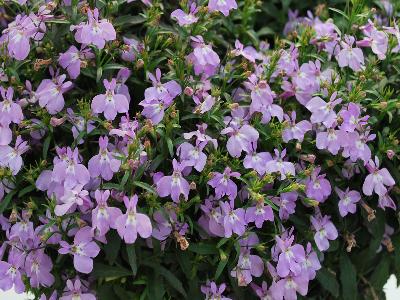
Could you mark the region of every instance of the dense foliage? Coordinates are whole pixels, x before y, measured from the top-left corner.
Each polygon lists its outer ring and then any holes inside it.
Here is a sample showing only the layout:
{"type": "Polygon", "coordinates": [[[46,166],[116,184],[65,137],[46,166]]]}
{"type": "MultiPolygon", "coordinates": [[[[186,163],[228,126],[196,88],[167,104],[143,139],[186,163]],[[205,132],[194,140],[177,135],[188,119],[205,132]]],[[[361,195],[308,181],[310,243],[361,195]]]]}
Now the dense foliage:
{"type": "Polygon", "coordinates": [[[176,1],[144,0],[84,1],[0,0],[0,203],[1,246],[0,251],[0,290],[31,291],[37,299],[287,299],[383,299],[382,287],[391,273],[400,274],[400,241],[397,203],[400,197],[399,136],[400,33],[396,17],[400,17],[400,4],[384,0],[321,1],[189,0],[176,1]]]}

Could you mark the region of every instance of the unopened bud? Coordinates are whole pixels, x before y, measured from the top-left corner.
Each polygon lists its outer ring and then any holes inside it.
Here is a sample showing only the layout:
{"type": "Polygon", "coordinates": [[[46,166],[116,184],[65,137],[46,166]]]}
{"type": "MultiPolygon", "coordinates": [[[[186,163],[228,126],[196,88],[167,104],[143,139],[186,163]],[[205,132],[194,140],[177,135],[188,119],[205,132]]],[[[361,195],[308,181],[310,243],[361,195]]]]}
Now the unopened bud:
{"type": "Polygon", "coordinates": [[[144,66],[144,62],[143,59],[138,59],[135,66],[136,66],[136,69],[140,69],[144,66]]]}
{"type": "Polygon", "coordinates": [[[189,188],[190,186],[190,190],[196,190],[197,187],[195,182],[193,181],[191,182],[189,188]]]}
{"type": "Polygon", "coordinates": [[[239,106],[239,104],[237,103],[233,103],[229,105],[229,108],[232,110],[234,110],[238,108],[239,106]]]}
{"type": "Polygon", "coordinates": [[[392,150],[387,150],[386,155],[387,153],[387,157],[391,160],[394,158],[395,154],[396,153],[392,150]]]}
{"type": "Polygon", "coordinates": [[[61,125],[66,121],[67,117],[65,116],[61,118],[52,117],[50,120],[50,125],[54,127],[56,127],[61,125]]]}
{"type": "Polygon", "coordinates": [[[185,87],[184,92],[184,94],[188,96],[192,96],[194,92],[193,89],[194,88],[189,87],[185,87]]]}
{"type": "Polygon", "coordinates": [[[9,221],[10,223],[14,223],[17,222],[18,217],[18,213],[16,209],[17,208],[13,208],[9,217],[9,221]]]}
{"type": "Polygon", "coordinates": [[[307,154],[305,155],[300,155],[300,159],[304,161],[306,161],[312,164],[314,164],[316,157],[314,154],[307,154]]]}
{"type": "Polygon", "coordinates": [[[300,142],[297,142],[295,148],[297,152],[300,152],[302,150],[302,146],[300,142]]]}
{"type": "Polygon", "coordinates": [[[386,109],[388,105],[389,104],[385,101],[381,102],[378,104],[378,105],[380,109],[386,109]]]}

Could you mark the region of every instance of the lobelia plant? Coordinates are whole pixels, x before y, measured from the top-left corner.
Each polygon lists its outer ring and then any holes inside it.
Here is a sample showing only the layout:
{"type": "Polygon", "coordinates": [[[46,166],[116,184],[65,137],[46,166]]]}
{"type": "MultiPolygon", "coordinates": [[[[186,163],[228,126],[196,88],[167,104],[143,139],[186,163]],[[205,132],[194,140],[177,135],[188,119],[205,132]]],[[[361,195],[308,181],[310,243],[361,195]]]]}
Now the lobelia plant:
{"type": "Polygon", "coordinates": [[[323,4],[312,1],[200,0],[84,1],[2,0],[0,4],[0,233],[0,289],[31,292],[39,300],[146,299],[383,299],[382,287],[391,273],[400,276],[400,227],[397,208],[400,195],[399,135],[400,33],[399,28],[400,4],[386,0],[330,0],[323,4]]]}

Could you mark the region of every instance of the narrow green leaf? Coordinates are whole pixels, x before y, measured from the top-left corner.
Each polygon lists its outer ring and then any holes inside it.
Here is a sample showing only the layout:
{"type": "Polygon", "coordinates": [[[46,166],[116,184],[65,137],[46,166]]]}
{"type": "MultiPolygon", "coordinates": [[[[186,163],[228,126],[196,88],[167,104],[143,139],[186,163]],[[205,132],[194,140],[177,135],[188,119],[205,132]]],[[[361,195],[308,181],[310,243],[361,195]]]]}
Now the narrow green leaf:
{"type": "Polygon", "coordinates": [[[342,296],[344,300],[352,300],[357,299],[357,274],[355,269],[351,261],[347,255],[347,254],[343,252],[340,257],[340,280],[342,287],[342,296]]]}
{"type": "Polygon", "coordinates": [[[325,268],[323,268],[318,271],[316,278],[323,288],[331,293],[332,295],[333,296],[337,298],[339,295],[339,285],[337,281],[336,276],[325,268]]]}
{"type": "Polygon", "coordinates": [[[126,246],[126,250],[128,255],[128,259],[133,275],[136,276],[137,272],[137,259],[136,255],[135,246],[134,244],[127,244],[126,246]]]}
{"type": "Polygon", "coordinates": [[[133,181],[133,184],[136,186],[140,187],[145,190],[146,190],[151,193],[155,195],[157,195],[157,194],[154,188],[148,184],[144,182],[138,181],[133,181]]]}
{"type": "Polygon", "coordinates": [[[21,190],[18,194],[18,196],[19,198],[34,190],[36,187],[34,185],[30,185],[26,187],[21,190]]]}
{"type": "Polygon", "coordinates": [[[96,278],[102,278],[121,277],[125,277],[133,274],[132,273],[131,271],[125,268],[118,266],[112,266],[100,263],[95,263],[94,266],[93,272],[90,274],[92,275],[96,278]]]}
{"type": "Polygon", "coordinates": [[[47,155],[49,147],[51,140],[51,136],[49,136],[51,135],[47,136],[45,140],[44,139],[42,154],[43,159],[45,160],[47,159],[47,155]]]}
{"type": "Polygon", "coordinates": [[[7,194],[7,195],[0,203],[0,214],[1,214],[7,209],[10,202],[12,198],[17,192],[17,190],[14,190],[7,194]]]}
{"type": "Polygon", "coordinates": [[[170,156],[172,157],[174,156],[173,147],[173,143],[171,139],[169,138],[166,139],[169,152],[170,156]]]}
{"type": "Polygon", "coordinates": [[[197,244],[191,243],[188,249],[190,251],[199,254],[203,255],[218,254],[218,252],[214,244],[198,243],[197,244]]]}
{"type": "Polygon", "coordinates": [[[106,255],[106,259],[108,260],[110,264],[114,264],[118,256],[121,245],[121,239],[119,235],[115,230],[111,230],[107,235],[107,241],[108,241],[106,245],[104,245],[104,250],[106,255]]]}

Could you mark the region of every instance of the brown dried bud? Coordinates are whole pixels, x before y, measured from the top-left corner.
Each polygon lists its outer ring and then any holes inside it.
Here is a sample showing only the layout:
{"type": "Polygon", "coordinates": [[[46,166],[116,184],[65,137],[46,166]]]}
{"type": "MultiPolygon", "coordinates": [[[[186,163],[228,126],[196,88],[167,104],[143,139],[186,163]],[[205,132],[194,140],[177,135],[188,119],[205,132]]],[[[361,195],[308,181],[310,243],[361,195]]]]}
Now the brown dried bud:
{"type": "Polygon", "coordinates": [[[230,110],[234,110],[238,108],[239,106],[239,104],[237,103],[233,103],[229,104],[229,106],[230,110]]]}
{"type": "Polygon", "coordinates": [[[190,186],[190,190],[196,190],[197,187],[195,182],[193,181],[191,182],[189,188],[190,186]]]}
{"type": "Polygon", "coordinates": [[[370,222],[375,219],[375,210],[374,210],[370,207],[363,201],[361,203],[362,206],[366,211],[368,215],[367,219],[368,219],[369,223],[370,222]]]}
{"type": "Polygon", "coordinates": [[[395,154],[395,152],[394,151],[389,149],[389,150],[386,151],[387,157],[391,160],[394,158],[395,154]]]}
{"type": "Polygon", "coordinates": [[[189,242],[187,240],[184,236],[180,235],[178,231],[174,231],[174,236],[178,243],[179,243],[180,247],[181,250],[183,251],[187,250],[189,246],[189,242]]]}
{"type": "Polygon", "coordinates": [[[65,116],[61,118],[52,117],[50,120],[50,124],[52,127],[56,127],[61,125],[66,121],[67,117],[65,116]]]}
{"type": "Polygon", "coordinates": [[[9,217],[9,221],[10,223],[14,223],[17,222],[18,218],[18,213],[16,209],[17,208],[13,208],[9,217]]]}
{"type": "Polygon", "coordinates": [[[314,164],[316,157],[316,156],[312,154],[309,154],[305,155],[300,155],[300,159],[304,161],[306,161],[312,164],[314,164]]]}
{"type": "Polygon", "coordinates": [[[144,62],[143,59],[138,59],[135,66],[137,68],[135,69],[140,69],[144,66],[144,62]]]}
{"type": "Polygon", "coordinates": [[[327,162],[326,162],[328,167],[330,167],[334,166],[334,162],[331,160],[327,160],[327,162]]]}
{"type": "Polygon", "coordinates": [[[388,105],[389,104],[385,101],[381,102],[378,104],[378,105],[380,109],[386,109],[388,105]]]}
{"type": "Polygon", "coordinates": [[[356,242],[354,234],[349,233],[351,234],[345,234],[345,239],[347,243],[346,251],[349,252],[351,252],[352,248],[356,246],[356,242]]]}
{"type": "Polygon", "coordinates": [[[46,60],[44,59],[36,59],[34,63],[34,69],[35,71],[39,71],[41,67],[46,66],[48,66],[50,63],[51,65],[52,59],[50,58],[46,60]]]}
{"type": "Polygon", "coordinates": [[[386,246],[388,252],[390,253],[394,251],[395,249],[395,248],[390,238],[391,237],[384,237],[383,241],[382,239],[382,243],[385,247],[386,246]]]}
{"type": "Polygon", "coordinates": [[[295,148],[297,152],[300,152],[302,150],[302,146],[300,142],[297,142],[295,148]]]}

